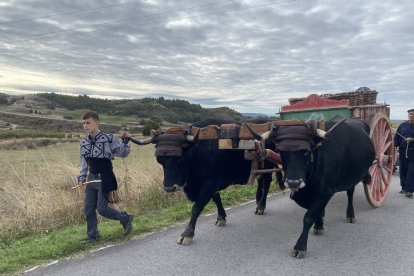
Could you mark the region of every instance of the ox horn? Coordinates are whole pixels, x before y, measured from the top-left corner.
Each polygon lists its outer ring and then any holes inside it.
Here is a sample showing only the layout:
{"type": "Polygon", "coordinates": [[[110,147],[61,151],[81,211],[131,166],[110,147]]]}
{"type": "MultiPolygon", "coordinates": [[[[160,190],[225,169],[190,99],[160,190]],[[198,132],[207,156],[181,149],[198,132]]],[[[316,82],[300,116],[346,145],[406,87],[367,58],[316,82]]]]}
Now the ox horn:
{"type": "Polygon", "coordinates": [[[324,131],[320,129],[317,129],[316,132],[318,137],[323,138],[323,139],[327,138],[327,132],[324,131]]]}
{"type": "Polygon", "coordinates": [[[144,145],[152,143],[154,139],[153,135],[152,137],[141,140],[138,140],[131,137],[129,137],[129,140],[134,143],[138,145],[144,145]]]}
{"type": "Polygon", "coordinates": [[[322,130],[318,129],[317,130],[317,136],[324,139],[330,137],[334,129],[337,127],[347,119],[345,118],[343,119],[338,122],[330,129],[326,132],[322,130]]]}
{"type": "MultiPolygon", "coordinates": [[[[262,134],[261,135],[251,128],[247,123],[243,123],[249,130],[254,138],[257,140],[262,141],[262,140],[264,141],[268,139],[270,135],[272,130],[268,131],[262,134]]],[[[273,129],[273,123],[271,128],[272,129],[273,129]]]]}
{"type": "Polygon", "coordinates": [[[198,128],[194,136],[190,135],[187,135],[186,138],[188,142],[193,142],[193,143],[197,142],[200,130],[200,128],[198,128]]]}

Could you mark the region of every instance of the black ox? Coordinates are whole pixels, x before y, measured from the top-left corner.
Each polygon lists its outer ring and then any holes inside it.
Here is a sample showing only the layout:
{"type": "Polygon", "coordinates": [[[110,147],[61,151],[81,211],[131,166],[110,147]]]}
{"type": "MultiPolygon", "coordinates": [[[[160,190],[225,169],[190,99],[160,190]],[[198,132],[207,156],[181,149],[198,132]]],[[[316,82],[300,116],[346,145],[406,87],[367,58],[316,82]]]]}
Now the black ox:
{"type": "Polygon", "coordinates": [[[314,232],[317,236],[323,232],[323,221],[326,205],[336,192],[347,191],[348,203],[346,214],[347,222],[354,223],[355,219],[353,204],[353,196],[355,185],[362,181],[365,185],[370,183],[371,177],[368,171],[374,160],[375,156],[374,146],[369,137],[369,126],[365,122],[352,119],[345,119],[332,126],[335,122],[327,123],[327,128],[333,127],[326,133],[317,129],[311,124],[302,124],[286,125],[279,125],[275,123],[270,131],[261,135],[253,134],[258,139],[264,139],[274,142],[280,154],[284,171],[284,182],[291,190],[291,198],[299,205],[307,210],[303,220],[303,230],[293,249],[291,256],[297,258],[304,258],[306,254],[309,229],[314,225],[314,232]],[[321,137],[328,138],[321,141],[321,137]]]}
{"type": "MultiPolygon", "coordinates": [[[[197,219],[208,202],[212,199],[217,207],[218,214],[216,225],[224,226],[226,222],[226,215],[219,192],[233,184],[247,184],[250,174],[252,161],[245,159],[243,150],[227,150],[219,149],[219,139],[198,139],[198,134],[192,135],[185,129],[174,129],[164,132],[158,132],[152,137],[143,141],[131,141],[141,144],[152,143],[156,144],[156,154],[157,162],[162,165],[164,173],[164,190],[168,192],[183,190],[190,201],[194,202],[190,221],[176,243],[185,245],[190,244],[194,236],[197,219]]],[[[267,195],[272,178],[271,173],[266,173],[259,176],[256,196],[257,206],[255,214],[263,214],[266,204],[267,195]]],[[[192,127],[201,128],[211,125],[233,124],[233,121],[215,120],[206,120],[192,125],[192,127]]],[[[264,161],[264,169],[271,169],[278,166],[268,161],[264,161]]],[[[280,171],[276,175],[279,184],[283,183],[280,171]]],[[[258,119],[250,122],[258,124],[268,122],[258,119]]],[[[275,147],[270,142],[267,147],[275,147]]]]}

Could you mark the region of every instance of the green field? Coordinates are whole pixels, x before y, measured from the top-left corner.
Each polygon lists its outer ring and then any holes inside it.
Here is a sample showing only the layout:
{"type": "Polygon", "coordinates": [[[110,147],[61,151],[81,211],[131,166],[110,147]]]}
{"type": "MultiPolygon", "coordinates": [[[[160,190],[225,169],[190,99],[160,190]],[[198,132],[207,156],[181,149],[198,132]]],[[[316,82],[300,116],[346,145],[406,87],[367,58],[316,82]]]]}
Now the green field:
{"type": "MultiPolygon", "coordinates": [[[[120,125],[125,123],[128,124],[138,124],[139,120],[137,116],[120,116],[100,114],[100,121],[103,123],[114,124],[118,124],[120,125]]],[[[86,110],[76,110],[72,111],[63,109],[56,109],[52,111],[45,111],[44,114],[47,115],[53,115],[58,116],[62,118],[68,118],[74,120],[80,121],[82,117],[86,110]]]]}
{"type": "Polygon", "coordinates": [[[22,138],[64,138],[68,135],[62,132],[56,132],[46,131],[36,130],[14,129],[0,129],[0,140],[12,139],[13,138],[17,139],[22,138]]]}

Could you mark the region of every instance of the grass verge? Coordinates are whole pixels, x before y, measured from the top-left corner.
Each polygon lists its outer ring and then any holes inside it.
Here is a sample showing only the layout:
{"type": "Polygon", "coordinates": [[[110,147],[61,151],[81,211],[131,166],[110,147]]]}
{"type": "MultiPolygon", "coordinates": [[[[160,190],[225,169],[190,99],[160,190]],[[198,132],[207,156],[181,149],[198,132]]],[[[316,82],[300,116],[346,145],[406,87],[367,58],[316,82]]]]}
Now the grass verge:
{"type": "MultiPolygon", "coordinates": [[[[71,225],[63,228],[50,231],[46,233],[34,235],[29,235],[21,239],[0,241],[0,274],[16,274],[30,267],[61,258],[71,256],[97,246],[102,246],[109,242],[121,242],[129,238],[122,237],[122,228],[118,222],[104,219],[100,220],[99,227],[101,234],[101,239],[97,244],[91,245],[83,245],[79,243],[85,236],[85,225],[71,225]]],[[[159,230],[190,218],[192,203],[183,198],[183,200],[175,201],[169,207],[161,206],[157,209],[150,210],[146,210],[140,214],[135,214],[134,225],[132,236],[134,236],[159,230]]],[[[221,192],[221,195],[224,206],[230,206],[255,198],[256,186],[233,186],[221,192]]],[[[216,210],[214,205],[211,201],[205,208],[203,213],[211,212],[216,210]]],[[[273,182],[270,191],[275,192],[277,188],[273,182]]]]}

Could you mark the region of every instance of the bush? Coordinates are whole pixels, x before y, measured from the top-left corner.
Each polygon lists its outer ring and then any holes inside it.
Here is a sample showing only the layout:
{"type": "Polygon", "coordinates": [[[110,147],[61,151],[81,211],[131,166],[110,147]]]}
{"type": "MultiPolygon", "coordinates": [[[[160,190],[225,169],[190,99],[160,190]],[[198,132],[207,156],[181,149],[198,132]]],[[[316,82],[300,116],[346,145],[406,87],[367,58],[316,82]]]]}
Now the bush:
{"type": "Polygon", "coordinates": [[[154,121],[153,122],[158,124],[159,125],[163,124],[162,123],[162,119],[158,117],[151,117],[150,121],[154,121]]]}
{"type": "Polygon", "coordinates": [[[152,120],[150,120],[146,122],[143,128],[142,133],[145,136],[149,136],[151,134],[151,130],[154,129],[159,129],[160,127],[158,123],[152,120]]]}
{"type": "Polygon", "coordinates": [[[50,110],[54,110],[55,108],[55,106],[53,104],[49,103],[47,103],[46,106],[46,108],[50,110]]]}
{"type": "Polygon", "coordinates": [[[8,104],[8,99],[6,94],[2,93],[0,93],[0,104],[8,104]]]}

